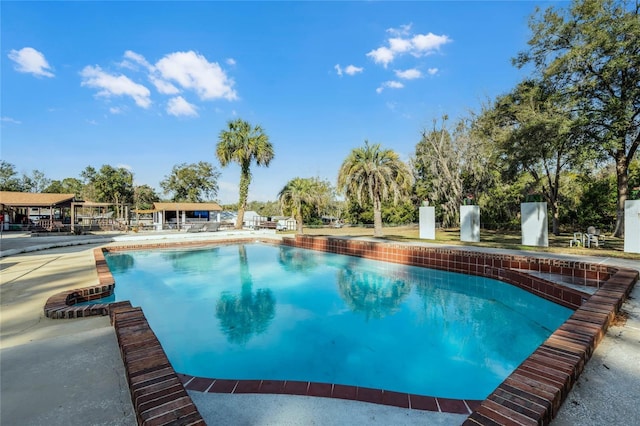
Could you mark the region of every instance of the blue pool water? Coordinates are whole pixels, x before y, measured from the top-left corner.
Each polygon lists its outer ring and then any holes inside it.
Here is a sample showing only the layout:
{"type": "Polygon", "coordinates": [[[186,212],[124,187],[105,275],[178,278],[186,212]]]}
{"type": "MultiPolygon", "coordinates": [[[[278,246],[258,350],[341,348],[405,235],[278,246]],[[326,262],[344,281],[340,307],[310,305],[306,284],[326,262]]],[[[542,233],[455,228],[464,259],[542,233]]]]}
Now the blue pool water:
{"type": "Polygon", "coordinates": [[[572,311],[501,282],[484,278],[282,246],[245,244],[217,246],[212,248],[139,251],[108,253],[106,259],[116,282],[114,300],[130,300],[134,306],[141,306],[176,371],[194,376],[235,379],[296,380],[352,385],[447,398],[483,399],[559,326],[571,315],[572,311]]]}

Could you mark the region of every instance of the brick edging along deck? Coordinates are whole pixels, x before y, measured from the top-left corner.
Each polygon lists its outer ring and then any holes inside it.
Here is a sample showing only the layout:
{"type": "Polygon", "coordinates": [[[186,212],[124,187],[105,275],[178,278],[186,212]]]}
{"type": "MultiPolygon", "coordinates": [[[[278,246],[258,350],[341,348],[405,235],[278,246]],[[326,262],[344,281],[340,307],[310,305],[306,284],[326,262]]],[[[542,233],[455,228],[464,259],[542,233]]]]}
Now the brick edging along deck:
{"type": "MultiPolygon", "coordinates": [[[[473,401],[464,404],[469,410],[462,410],[458,403],[451,412],[471,413],[464,424],[548,424],[553,418],[616,314],[638,279],[638,271],[574,261],[548,259],[531,256],[494,254],[444,248],[432,248],[394,243],[382,243],[333,237],[298,236],[283,239],[283,244],[298,247],[391,262],[483,276],[512,284],[552,301],[575,310],[574,314],[557,330],[486,399],[480,403],[473,401]],[[603,283],[593,296],[522,272],[522,270],[559,274],[603,283]]],[[[95,304],[80,308],[72,306],[79,301],[92,300],[112,293],[114,283],[105,261],[103,249],[95,249],[95,254],[100,286],[66,292],[52,297],[45,307],[45,314],[52,318],[69,318],[92,315],[105,315],[112,310],[126,309],[121,304],[95,304]]],[[[315,395],[308,389],[319,389],[320,385],[331,386],[332,391],[329,396],[341,398],[349,395],[354,399],[383,403],[384,391],[363,389],[358,397],[358,387],[333,395],[334,385],[306,383],[307,395],[315,395]]],[[[268,389],[278,389],[277,393],[286,390],[286,383],[269,383],[265,386],[264,381],[234,381],[236,393],[252,391],[266,393],[268,389]]],[[[238,238],[231,240],[176,244],[172,243],[116,247],[105,249],[111,251],[181,246],[200,246],[244,242],[248,240],[238,238]]],[[[205,380],[210,380],[208,390],[213,390],[215,379],[198,379],[195,383],[190,376],[178,375],[182,383],[201,389],[205,380]]],[[[440,405],[436,402],[422,405],[441,411],[440,405]]],[[[404,397],[399,397],[401,403],[388,405],[405,406],[404,397]]]]}
{"type": "Polygon", "coordinates": [[[591,264],[584,262],[538,258],[532,256],[487,254],[443,248],[429,248],[396,244],[383,244],[367,241],[356,241],[342,238],[297,236],[295,240],[284,242],[294,246],[342,254],[482,276],[510,283],[545,298],[575,310],[573,315],[560,327],[471,413],[464,425],[527,424],[536,425],[549,423],[557,414],[558,410],[618,311],[638,280],[638,271],[591,264]],[[522,270],[564,275],[603,283],[593,296],[520,272],[522,270]]]}
{"type": "Polygon", "coordinates": [[[75,318],[103,315],[108,315],[109,311],[109,304],[100,303],[76,306],[78,303],[87,302],[94,300],[98,300],[112,295],[115,284],[115,282],[106,262],[103,250],[99,248],[93,250],[99,285],[61,292],[49,298],[46,303],[44,309],[44,313],[46,317],[54,319],[75,318]]]}
{"type": "Polygon", "coordinates": [[[110,310],[110,314],[120,349],[130,390],[131,397],[138,424],[148,426],[176,424],[183,425],[206,425],[196,407],[187,393],[180,379],[173,369],[160,343],[148,323],[140,307],[131,307],[129,303],[110,310]]]}

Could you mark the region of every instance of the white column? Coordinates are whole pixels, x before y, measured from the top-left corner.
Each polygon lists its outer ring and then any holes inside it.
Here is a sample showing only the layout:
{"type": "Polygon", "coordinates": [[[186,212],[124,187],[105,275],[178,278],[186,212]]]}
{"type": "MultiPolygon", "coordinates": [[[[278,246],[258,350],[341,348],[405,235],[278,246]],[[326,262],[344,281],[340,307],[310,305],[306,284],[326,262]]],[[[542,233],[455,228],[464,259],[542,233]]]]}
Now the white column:
{"type": "Polygon", "coordinates": [[[624,221],[625,232],[624,235],[624,251],[631,253],[640,253],[640,200],[625,200],[624,221]]]}
{"type": "Polygon", "coordinates": [[[547,206],[547,202],[527,202],[525,203],[521,203],[521,219],[522,245],[544,247],[548,247],[548,229],[547,206]]]}
{"type": "Polygon", "coordinates": [[[431,239],[435,240],[435,207],[431,206],[423,206],[419,208],[419,237],[422,239],[431,239]]]}
{"type": "Polygon", "coordinates": [[[464,242],[480,242],[480,208],[476,205],[460,205],[460,240],[464,242]]]}
{"type": "Polygon", "coordinates": [[[155,220],[154,218],[155,226],[156,230],[160,231],[161,230],[163,229],[163,224],[164,220],[163,211],[158,211],[154,213],[155,220]]]}

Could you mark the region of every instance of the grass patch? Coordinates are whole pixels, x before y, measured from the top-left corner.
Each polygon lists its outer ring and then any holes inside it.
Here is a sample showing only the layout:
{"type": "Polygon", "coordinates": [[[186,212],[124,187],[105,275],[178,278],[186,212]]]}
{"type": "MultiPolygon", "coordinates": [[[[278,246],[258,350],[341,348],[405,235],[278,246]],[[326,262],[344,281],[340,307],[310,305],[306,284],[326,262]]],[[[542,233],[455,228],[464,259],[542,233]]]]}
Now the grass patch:
{"type": "MultiPolygon", "coordinates": [[[[605,242],[598,248],[569,247],[569,242],[574,234],[561,234],[557,236],[549,233],[549,247],[539,247],[525,246],[521,244],[521,236],[520,232],[485,230],[481,230],[480,243],[461,242],[459,229],[436,229],[436,240],[419,239],[419,229],[417,225],[408,225],[395,227],[384,227],[384,236],[380,240],[387,241],[410,242],[419,242],[449,245],[470,246],[554,253],[604,257],[611,257],[640,260],[640,254],[624,253],[624,239],[607,236],[605,242]]],[[[365,227],[354,227],[350,226],[341,228],[304,228],[304,234],[311,235],[356,237],[368,237],[373,238],[373,228],[365,227]]]]}

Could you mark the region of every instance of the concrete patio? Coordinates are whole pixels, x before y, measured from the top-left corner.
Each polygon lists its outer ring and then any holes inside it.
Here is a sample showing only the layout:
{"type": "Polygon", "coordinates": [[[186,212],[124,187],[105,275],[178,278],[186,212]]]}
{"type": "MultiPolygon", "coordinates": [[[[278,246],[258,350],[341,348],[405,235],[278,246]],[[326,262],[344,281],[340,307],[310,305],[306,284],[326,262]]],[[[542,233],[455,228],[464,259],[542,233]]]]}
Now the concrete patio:
{"type": "MultiPolygon", "coordinates": [[[[136,240],[131,237],[114,235],[88,236],[33,237],[5,234],[1,241],[0,322],[1,424],[48,425],[65,424],[128,425],[136,424],[122,363],[112,327],[106,317],[65,320],[51,320],[44,317],[42,308],[48,297],[64,290],[84,287],[97,281],[92,249],[118,239],[118,244],[136,240]]],[[[573,425],[628,424],[630,419],[640,418],[640,408],[636,399],[640,392],[640,290],[636,287],[622,309],[627,315],[626,324],[612,325],[552,424],[573,425]]],[[[190,391],[190,395],[208,424],[258,425],[339,424],[353,423],[370,424],[422,424],[459,425],[467,416],[402,409],[359,402],[295,396],[204,394],[190,391]]],[[[638,262],[617,259],[587,258],[592,263],[602,262],[640,269],[638,262]]],[[[198,234],[182,234],[192,238],[198,234]]]]}

